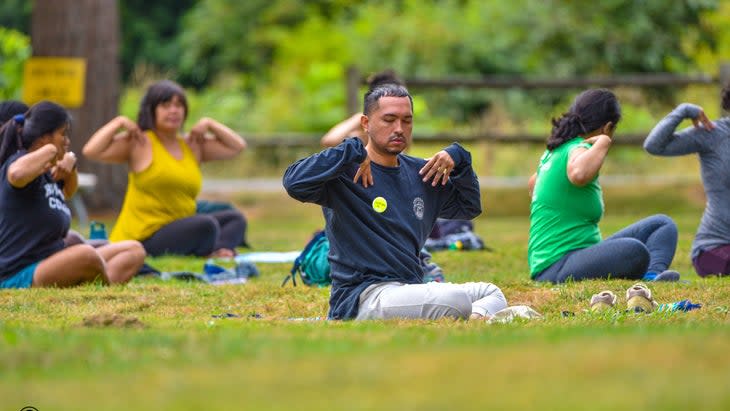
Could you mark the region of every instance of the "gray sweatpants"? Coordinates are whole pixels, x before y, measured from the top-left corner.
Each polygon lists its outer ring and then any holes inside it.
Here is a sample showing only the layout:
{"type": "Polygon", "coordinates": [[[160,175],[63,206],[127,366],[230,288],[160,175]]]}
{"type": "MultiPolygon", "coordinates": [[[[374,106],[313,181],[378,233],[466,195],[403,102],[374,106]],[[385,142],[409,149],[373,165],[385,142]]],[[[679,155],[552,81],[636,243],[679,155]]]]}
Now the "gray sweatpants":
{"type": "Polygon", "coordinates": [[[372,285],[365,289],[360,296],[359,311],[356,320],[401,318],[426,319],[437,319],[442,317],[467,318],[473,313],[477,313],[481,315],[492,315],[498,311],[507,307],[506,299],[501,290],[494,284],[482,282],[473,282],[461,284],[431,282],[424,284],[405,284],[397,282],[386,282],[372,285]]]}

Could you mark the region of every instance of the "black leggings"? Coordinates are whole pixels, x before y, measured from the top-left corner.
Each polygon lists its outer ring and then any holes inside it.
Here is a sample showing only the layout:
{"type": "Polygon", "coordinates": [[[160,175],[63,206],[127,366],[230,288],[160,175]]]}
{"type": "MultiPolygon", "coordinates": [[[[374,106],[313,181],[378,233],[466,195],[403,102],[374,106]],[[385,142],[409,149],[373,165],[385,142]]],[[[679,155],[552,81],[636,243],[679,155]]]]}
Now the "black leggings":
{"type": "Polygon", "coordinates": [[[158,256],[166,254],[183,255],[208,256],[216,250],[223,248],[234,250],[245,236],[246,226],[246,220],[238,210],[227,210],[206,214],[200,214],[174,221],[161,228],[150,237],[141,242],[149,256],[158,256]]]}

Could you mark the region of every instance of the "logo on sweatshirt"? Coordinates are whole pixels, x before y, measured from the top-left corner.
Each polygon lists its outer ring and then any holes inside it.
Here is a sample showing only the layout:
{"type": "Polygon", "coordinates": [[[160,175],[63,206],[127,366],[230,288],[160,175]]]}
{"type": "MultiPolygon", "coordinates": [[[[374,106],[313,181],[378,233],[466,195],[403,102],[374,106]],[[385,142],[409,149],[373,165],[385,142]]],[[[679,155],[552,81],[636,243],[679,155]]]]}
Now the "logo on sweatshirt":
{"type": "Polygon", "coordinates": [[[375,211],[379,213],[383,213],[387,208],[387,202],[385,198],[379,196],[374,199],[372,203],[372,206],[375,211]]]}
{"type": "Polygon", "coordinates": [[[413,207],[414,213],[417,218],[417,219],[422,220],[424,215],[424,202],[422,198],[418,197],[416,197],[413,201],[413,207]]]}

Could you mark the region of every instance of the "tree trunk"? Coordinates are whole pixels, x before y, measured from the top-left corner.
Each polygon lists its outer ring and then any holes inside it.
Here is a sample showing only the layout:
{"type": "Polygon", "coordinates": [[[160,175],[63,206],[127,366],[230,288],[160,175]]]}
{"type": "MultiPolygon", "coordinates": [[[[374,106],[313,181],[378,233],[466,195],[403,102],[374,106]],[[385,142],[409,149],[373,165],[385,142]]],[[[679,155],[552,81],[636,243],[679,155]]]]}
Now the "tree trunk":
{"type": "Polygon", "coordinates": [[[35,0],[33,9],[31,27],[31,42],[34,56],[86,58],[85,99],[82,107],[69,110],[73,118],[71,134],[71,150],[77,153],[79,172],[94,173],[98,178],[96,188],[90,193],[80,193],[92,209],[112,208],[119,209],[126,185],[126,166],[112,166],[92,162],[80,155],[82,147],[95,130],[118,114],[120,72],[119,65],[119,16],[117,0],[35,0]]]}

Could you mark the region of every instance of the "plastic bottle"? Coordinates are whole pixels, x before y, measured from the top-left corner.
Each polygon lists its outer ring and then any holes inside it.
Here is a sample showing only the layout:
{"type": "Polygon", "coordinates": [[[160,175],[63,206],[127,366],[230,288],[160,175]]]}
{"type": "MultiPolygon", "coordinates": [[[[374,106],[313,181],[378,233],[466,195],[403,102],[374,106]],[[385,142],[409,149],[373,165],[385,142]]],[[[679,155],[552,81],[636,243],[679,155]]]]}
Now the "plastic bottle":
{"type": "Polygon", "coordinates": [[[91,220],[89,230],[90,230],[89,235],[89,240],[107,240],[108,238],[106,230],[104,223],[93,221],[91,220]]]}
{"type": "Polygon", "coordinates": [[[464,245],[461,240],[457,240],[449,245],[449,249],[452,250],[459,250],[463,249],[464,245]]]}

